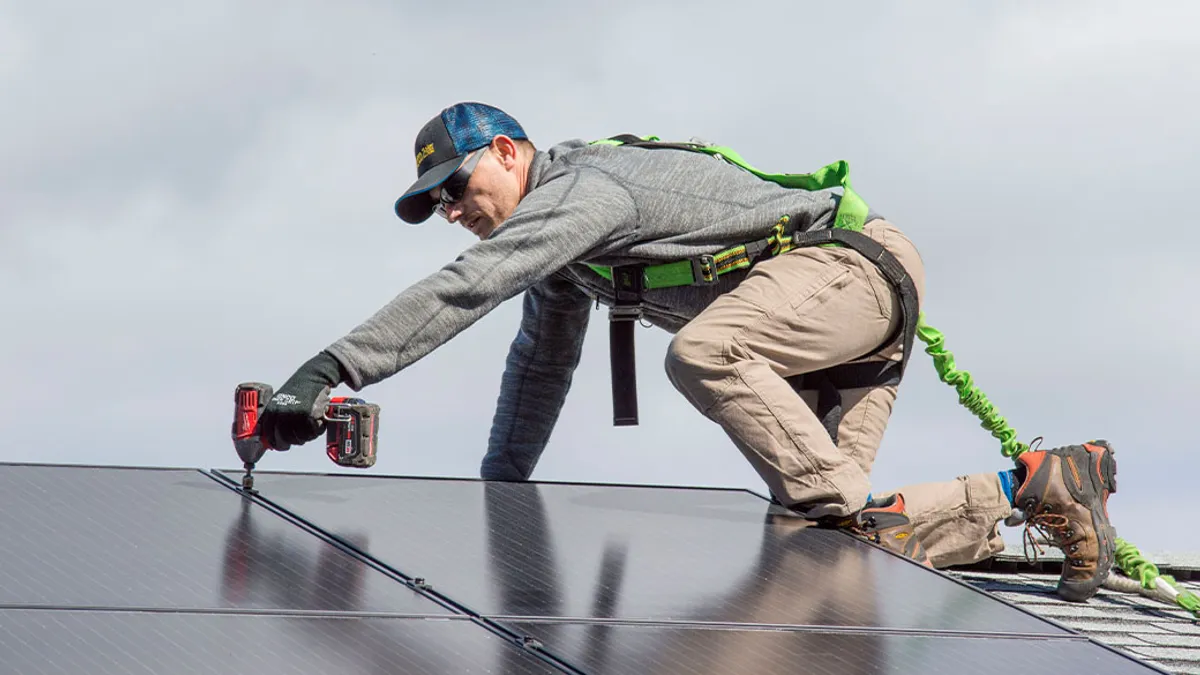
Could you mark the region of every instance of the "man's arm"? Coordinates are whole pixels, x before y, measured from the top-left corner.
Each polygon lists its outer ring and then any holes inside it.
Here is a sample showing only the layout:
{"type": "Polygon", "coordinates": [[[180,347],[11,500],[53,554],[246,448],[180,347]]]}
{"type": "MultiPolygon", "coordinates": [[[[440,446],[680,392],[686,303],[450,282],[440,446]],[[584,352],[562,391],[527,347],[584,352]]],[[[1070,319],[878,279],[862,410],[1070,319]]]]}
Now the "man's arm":
{"type": "Polygon", "coordinates": [[[489,440],[489,447],[481,466],[481,477],[490,480],[528,480],[548,441],[571,385],[573,374],[579,362],[590,315],[591,299],[574,284],[556,275],[548,278],[529,289],[524,298],[522,324],[510,348],[489,440]]]}
{"type": "Polygon", "coordinates": [[[356,391],[389,377],[431,352],[499,305],[574,261],[614,250],[633,237],[638,216],[629,192],[598,171],[583,168],[560,173],[527,195],[510,218],[493,235],[469,248],[455,261],[399,294],[376,314],[327,348],[349,375],[348,385],[356,391]]]}

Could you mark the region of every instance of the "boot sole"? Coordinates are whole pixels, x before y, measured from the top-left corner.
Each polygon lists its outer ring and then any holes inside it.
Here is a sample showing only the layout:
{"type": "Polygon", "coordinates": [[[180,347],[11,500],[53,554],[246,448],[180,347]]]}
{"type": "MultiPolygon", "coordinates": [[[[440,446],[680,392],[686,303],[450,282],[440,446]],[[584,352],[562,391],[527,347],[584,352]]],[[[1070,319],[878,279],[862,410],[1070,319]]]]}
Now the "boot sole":
{"type": "Polygon", "coordinates": [[[1115,452],[1107,441],[1101,440],[1087,444],[1105,449],[1097,463],[1097,472],[1102,479],[1103,487],[1111,494],[1117,493],[1117,482],[1116,478],[1117,468],[1115,457],[1115,452]]]}
{"type": "MultiPolygon", "coordinates": [[[[1105,441],[1099,441],[1094,444],[1105,449],[1099,461],[1099,474],[1102,480],[1104,488],[1107,489],[1109,495],[1117,493],[1117,464],[1115,458],[1115,450],[1105,441]]],[[[1109,533],[1109,541],[1112,542],[1114,552],[1113,556],[1115,561],[1115,540],[1117,535],[1115,527],[1111,525],[1110,517],[1107,511],[1107,498],[1104,499],[1106,525],[1109,533]]]]}

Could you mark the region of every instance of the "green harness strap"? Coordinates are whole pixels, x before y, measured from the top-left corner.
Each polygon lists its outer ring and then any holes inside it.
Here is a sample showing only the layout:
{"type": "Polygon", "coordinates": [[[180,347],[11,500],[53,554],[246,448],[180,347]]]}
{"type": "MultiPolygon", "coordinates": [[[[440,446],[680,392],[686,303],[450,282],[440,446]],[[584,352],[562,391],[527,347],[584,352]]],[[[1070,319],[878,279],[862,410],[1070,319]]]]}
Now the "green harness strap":
{"type": "MultiPolygon", "coordinates": [[[[848,162],[840,160],[807,174],[781,173],[766,173],[752,166],[735,151],[729,147],[691,142],[664,142],[654,135],[640,136],[626,134],[590,142],[594,145],[625,145],[658,148],[673,148],[703,153],[722,158],[762,179],[774,182],[784,187],[813,191],[841,187],[843,192],[836,214],[833,227],[857,232],[863,230],[868,212],[868,205],[851,187],[848,162]]],[[[783,234],[783,227],[788,221],[785,215],[770,236],[763,240],[739,245],[714,254],[644,267],[645,289],[650,289],[715,283],[717,276],[736,270],[751,267],[755,256],[765,248],[770,248],[773,256],[793,249],[791,237],[783,234]]],[[[611,267],[587,265],[606,279],[612,280],[611,267]]],[[[837,246],[836,242],[821,246],[837,246]]]]}
{"type": "Polygon", "coordinates": [[[657,136],[649,135],[641,137],[630,135],[621,135],[595,141],[590,144],[597,144],[669,147],[700,152],[721,157],[762,179],[774,182],[784,187],[815,191],[837,187],[842,187],[845,193],[838,210],[834,226],[857,231],[861,231],[865,224],[868,208],[864,200],[851,189],[848,163],[841,159],[812,173],[804,174],[782,173],[766,173],[752,166],[735,151],[729,147],[693,142],[662,142],[657,136]]]}

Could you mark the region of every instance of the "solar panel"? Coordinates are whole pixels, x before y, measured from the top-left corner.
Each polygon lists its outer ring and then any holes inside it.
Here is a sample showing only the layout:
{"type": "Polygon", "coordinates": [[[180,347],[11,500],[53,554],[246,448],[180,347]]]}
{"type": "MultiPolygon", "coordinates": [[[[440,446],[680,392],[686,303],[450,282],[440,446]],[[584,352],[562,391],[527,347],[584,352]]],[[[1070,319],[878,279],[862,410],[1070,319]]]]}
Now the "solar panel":
{"type": "Polygon", "coordinates": [[[128,675],[262,673],[372,675],[391,673],[423,675],[502,673],[509,675],[535,675],[563,672],[467,619],[443,619],[225,615],[216,614],[10,609],[0,611],[0,673],[19,673],[23,675],[128,675]]]}
{"type": "Polygon", "coordinates": [[[968,673],[983,675],[1062,675],[1066,673],[1086,673],[1090,675],[1149,675],[1161,671],[1082,638],[959,637],[879,632],[834,632],[819,630],[763,630],[548,622],[515,624],[514,628],[541,641],[555,654],[583,671],[600,675],[694,675],[704,673],[802,673],[813,675],[958,675],[968,673]]]}
{"type": "Polygon", "coordinates": [[[227,484],[197,470],[0,465],[0,656],[0,673],[200,673],[237,671],[315,673],[639,673],[790,672],[829,673],[1092,673],[1096,675],[1161,672],[947,577],[838,532],[816,528],[745,491],[357,476],[261,473],[256,499],[235,493],[241,472],[229,472],[227,484]],[[426,598],[403,585],[396,571],[433,585],[426,598]]]}
{"type": "MultiPolygon", "coordinates": [[[[418,594],[342,550],[248,500],[202,472],[191,470],[152,470],[58,466],[0,465],[0,605],[177,608],[256,608],[336,612],[381,612],[412,615],[447,615],[451,611],[418,594]]],[[[347,540],[369,545],[364,531],[350,527],[333,529],[347,540]]]]}
{"type": "Polygon", "coordinates": [[[261,473],[255,483],[265,498],[331,532],[356,525],[369,537],[365,551],[404,574],[425,579],[433,588],[478,613],[501,620],[543,617],[854,627],[1057,636],[1070,632],[955,581],[836,531],[807,527],[800,518],[775,514],[765,501],[745,491],[410,479],[261,473]]]}

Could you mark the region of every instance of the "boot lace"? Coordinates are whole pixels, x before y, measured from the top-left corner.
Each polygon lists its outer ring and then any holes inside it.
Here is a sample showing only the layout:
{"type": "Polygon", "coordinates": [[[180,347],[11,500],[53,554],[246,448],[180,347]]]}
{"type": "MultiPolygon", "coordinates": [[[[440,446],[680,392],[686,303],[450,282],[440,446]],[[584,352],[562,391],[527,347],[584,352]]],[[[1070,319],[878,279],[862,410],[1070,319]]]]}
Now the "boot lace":
{"type": "Polygon", "coordinates": [[[1041,546],[1034,535],[1032,530],[1037,530],[1043,538],[1062,551],[1069,562],[1077,565],[1082,564],[1070,557],[1070,553],[1074,553],[1077,549],[1077,545],[1073,545],[1068,548],[1066,542],[1075,534],[1066,516],[1048,511],[1034,514],[1026,520],[1022,536],[1023,544],[1023,552],[1027,562],[1036,563],[1040,554],[1044,554],[1045,550],[1041,546]],[[1034,552],[1032,561],[1029,556],[1029,549],[1032,544],[1034,552]]]}

